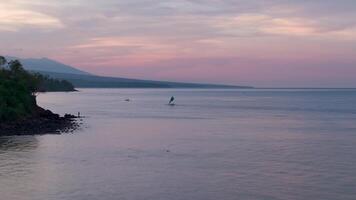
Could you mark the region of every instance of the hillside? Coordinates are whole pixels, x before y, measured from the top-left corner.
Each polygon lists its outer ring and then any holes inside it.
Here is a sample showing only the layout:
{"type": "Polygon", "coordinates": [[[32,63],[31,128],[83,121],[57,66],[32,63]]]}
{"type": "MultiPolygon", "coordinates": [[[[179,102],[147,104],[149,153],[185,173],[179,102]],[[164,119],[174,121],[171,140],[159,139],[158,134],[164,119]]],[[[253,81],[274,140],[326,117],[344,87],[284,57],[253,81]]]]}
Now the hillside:
{"type": "Polygon", "coordinates": [[[67,80],[72,83],[75,87],[80,88],[250,88],[252,87],[242,86],[216,85],[212,84],[206,84],[184,83],[175,82],[155,81],[146,80],[132,79],[112,77],[107,77],[91,75],[84,75],[72,74],[60,73],[48,72],[40,71],[39,73],[47,75],[54,78],[67,80]]]}
{"type": "Polygon", "coordinates": [[[32,71],[41,71],[52,72],[63,73],[74,74],[85,75],[89,75],[89,73],[77,69],[71,66],[46,58],[20,58],[8,56],[4,57],[8,60],[19,60],[22,64],[25,70],[32,71]]]}
{"type": "Polygon", "coordinates": [[[46,58],[37,59],[31,58],[26,59],[20,59],[25,69],[31,71],[40,73],[57,79],[61,79],[66,80],[72,83],[75,87],[80,88],[253,88],[246,86],[234,86],[228,85],[208,84],[186,83],[163,81],[144,80],[115,77],[97,76],[81,70],[79,70],[71,66],[63,64],[53,60],[46,58]]]}

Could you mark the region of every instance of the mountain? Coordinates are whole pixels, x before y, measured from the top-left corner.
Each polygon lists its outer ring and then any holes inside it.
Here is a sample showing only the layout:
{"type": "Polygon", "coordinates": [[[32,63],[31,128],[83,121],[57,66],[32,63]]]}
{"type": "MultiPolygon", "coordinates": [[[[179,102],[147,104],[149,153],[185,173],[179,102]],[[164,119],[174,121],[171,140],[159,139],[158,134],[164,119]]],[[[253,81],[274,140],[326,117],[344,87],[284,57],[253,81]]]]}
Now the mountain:
{"type": "Polygon", "coordinates": [[[38,71],[53,72],[62,73],[75,74],[86,75],[90,75],[90,73],[82,71],[68,65],[63,64],[59,62],[46,58],[19,58],[7,56],[6,57],[7,60],[19,60],[23,65],[26,70],[31,71],[38,71]]]}
{"type": "Polygon", "coordinates": [[[66,80],[72,83],[75,87],[80,88],[253,88],[246,86],[236,86],[226,85],[208,84],[186,83],[164,81],[160,81],[144,80],[113,77],[97,76],[81,70],[79,70],[71,66],[63,64],[53,60],[47,58],[43,58],[39,59],[33,58],[20,59],[13,57],[5,57],[9,60],[19,59],[22,64],[24,68],[29,71],[38,72],[44,75],[47,75],[53,78],[66,80]]]}

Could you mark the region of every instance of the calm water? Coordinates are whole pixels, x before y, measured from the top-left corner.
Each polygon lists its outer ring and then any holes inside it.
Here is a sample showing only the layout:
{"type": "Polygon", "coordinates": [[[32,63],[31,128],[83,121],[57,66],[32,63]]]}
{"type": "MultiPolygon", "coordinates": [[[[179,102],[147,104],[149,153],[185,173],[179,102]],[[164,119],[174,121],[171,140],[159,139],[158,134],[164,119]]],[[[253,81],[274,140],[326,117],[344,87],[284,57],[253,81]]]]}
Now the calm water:
{"type": "Polygon", "coordinates": [[[315,199],[326,200],[356,200],[356,90],[152,90],[110,89],[86,89],[76,93],[56,93],[40,94],[38,100],[41,105],[61,114],[68,112],[75,113],[79,111],[86,116],[81,129],[73,134],[0,138],[0,199],[23,200],[132,200],[234,200],[238,199],[265,200],[284,199],[301,200],[315,199]],[[173,94],[177,100],[177,105],[173,107],[165,105],[173,94]],[[125,102],[125,98],[130,98],[132,102],[125,102]]]}

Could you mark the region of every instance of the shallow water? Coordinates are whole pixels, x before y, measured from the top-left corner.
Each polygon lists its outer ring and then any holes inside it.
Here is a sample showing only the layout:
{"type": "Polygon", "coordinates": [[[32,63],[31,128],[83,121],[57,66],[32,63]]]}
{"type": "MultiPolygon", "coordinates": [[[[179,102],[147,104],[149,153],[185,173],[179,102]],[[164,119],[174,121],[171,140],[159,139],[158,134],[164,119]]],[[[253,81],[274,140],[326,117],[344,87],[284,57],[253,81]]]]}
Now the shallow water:
{"type": "Polygon", "coordinates": [[[120,199],[185,200],[250,199],[255,200],[293,199],[352,200],[356,199],[356,90],[220,90],[138,89],[84,89],[76,93],[54,93],[40,94],[37,99],[40,105],[61,114],[81,112],[85,117],[81,129],[71,134],[38,136],[4,137],[0,138],[0,199],[33,200],[87,200],[96,199],[115,200],[120,199]],[[173,94],[176,98],[177,106],[166,106],[167,102],[173,94]],[[125,102],[128,97],[132,102],[125,102]]]}

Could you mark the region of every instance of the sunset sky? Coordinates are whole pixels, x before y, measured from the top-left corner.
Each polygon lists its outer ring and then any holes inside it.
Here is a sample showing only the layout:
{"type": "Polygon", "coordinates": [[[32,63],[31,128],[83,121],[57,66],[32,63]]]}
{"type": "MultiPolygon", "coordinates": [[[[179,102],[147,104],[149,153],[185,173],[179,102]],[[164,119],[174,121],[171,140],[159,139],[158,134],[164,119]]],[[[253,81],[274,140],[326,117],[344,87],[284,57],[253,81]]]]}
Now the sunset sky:
{"type": "Polygon", "coordinates": [[[271,87],[356,87],[356,0],[173,0],[4,0],[0,0],[0,54],[21,57],[48,57],[92,73],[103,75],[162,80],[236,84],[271,87]]]}

